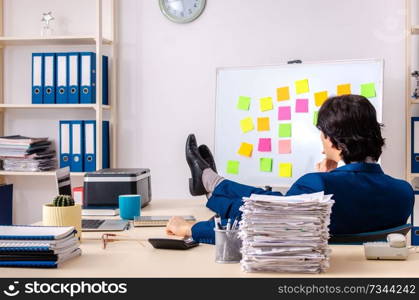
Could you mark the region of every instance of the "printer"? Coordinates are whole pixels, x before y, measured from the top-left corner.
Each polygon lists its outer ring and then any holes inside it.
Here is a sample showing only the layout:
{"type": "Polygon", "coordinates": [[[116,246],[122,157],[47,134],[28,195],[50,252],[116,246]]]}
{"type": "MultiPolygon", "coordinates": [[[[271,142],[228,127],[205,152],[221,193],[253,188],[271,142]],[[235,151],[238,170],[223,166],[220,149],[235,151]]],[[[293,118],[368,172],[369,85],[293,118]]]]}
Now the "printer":
{"type": "Polygon", "coordinates": [[[150,169],[143,168],[141,169],[128,168],[124,169],[119,169],[112,168],[108,169],[104,169],[93,172],[86,173],[84,177],[84,207],[100,206],[115,207],[119,206],[118,195],[137,194],[141,196],[141,207],[146,206],[151,200],[151,182],[150,169]]]}

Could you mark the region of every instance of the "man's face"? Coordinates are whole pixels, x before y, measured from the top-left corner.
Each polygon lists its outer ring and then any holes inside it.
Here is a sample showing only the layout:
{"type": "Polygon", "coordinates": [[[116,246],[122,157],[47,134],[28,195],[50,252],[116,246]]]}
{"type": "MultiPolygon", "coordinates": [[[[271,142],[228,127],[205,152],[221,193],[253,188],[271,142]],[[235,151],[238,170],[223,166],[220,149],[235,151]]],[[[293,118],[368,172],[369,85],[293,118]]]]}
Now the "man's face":
{"type": "Polygon", "coordinates": [[[325,154],[326,158],[326,159],[331,160],[338,162],[341,158],[340,153],[341,155],[341,151],[335,148],[332,143],[329,137],[325,137],[325,136],[322,131],[320,134],[320,138],[322,142],[323,148],[323,152],[321,153],[325,154]]]}

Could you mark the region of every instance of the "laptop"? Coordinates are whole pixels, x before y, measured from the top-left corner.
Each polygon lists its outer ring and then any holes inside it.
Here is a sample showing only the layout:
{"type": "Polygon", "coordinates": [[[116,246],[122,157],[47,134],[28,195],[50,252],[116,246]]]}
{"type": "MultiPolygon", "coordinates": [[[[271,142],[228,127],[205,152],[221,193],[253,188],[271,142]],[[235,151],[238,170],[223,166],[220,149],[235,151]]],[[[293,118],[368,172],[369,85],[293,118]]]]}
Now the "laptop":
{"type": "MultiPolygon", "coordinates": [[[[82,219],[82,231],[121,231],[125,230],[129,228],[129,221],[125,220],[98,219],[82,219]]],[[[72,187],[71,189],[70,171],[70,167],[67,167],[56,170],[57,192],[58,195],[71,195],[72,187]]]]}
{"type": "Polygon", "coordinates": [[[94,219],[82,219],[82,231],[86,232],[109,231],[123,231],[129,228],[129,221],[125,220],[116,220],[94,219]]]}
{"type": "MultiPolygon", "coordinates": [[[[172,217],[170,216],[140,216],[134,218],[134,227],[165,227],[170,219],[172,217]]],[[[181,216],[188,222],[194,222],[196,221],[195,217],[191,216],[181,216]]]]}

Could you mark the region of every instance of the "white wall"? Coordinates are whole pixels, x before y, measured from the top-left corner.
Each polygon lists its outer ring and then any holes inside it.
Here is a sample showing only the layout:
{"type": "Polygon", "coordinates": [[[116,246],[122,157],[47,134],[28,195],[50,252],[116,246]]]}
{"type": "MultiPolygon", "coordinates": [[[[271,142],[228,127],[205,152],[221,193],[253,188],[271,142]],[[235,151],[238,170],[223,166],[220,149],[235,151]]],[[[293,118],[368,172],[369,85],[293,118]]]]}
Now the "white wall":
{"type": "MultiPolygon", "coordinates": [[[[382,159],[384,170],[395,177],[403,177],[404,170],[404,1],[396,0],[227,0],[209,0],[202,16],[191,24],[181,25],[170,22],[161,14],[157,1],[143,0],[120,0],[120,28],[119,147],[118,162],[121,167],[151,167],[154,198],[178,198],[189,197],[187,182],[189,174],[184,157],[184,144],[187,133],[196,133],[199,142],[213,147],[214,133],[215,67],[281,64],[291,59],[301,59],[307,61],[371,58],[383,58],[385,62],[384,114],[385,134],[387,145],[382,159]]],[[[38,33],[41,12],[52,10],[57,18],[56,33],[84,33],[93,32],[93,21],[81,10],[71,9],[79,5],[94,8],[93,0],[54,1],[6,0],[6,34],[38,33]]],[[[40,203],[51,201],[54,186],[51,178],[11,178],[16,184],[16,208],[15,218],[16,222],[31,222],[40,218],[40,203]]],[[[7,68],[6,101],[15,102],[30,101],[30,76],[28,58],[31,52],[44,49],[29,49],[14,47],[7,50],[7,59],[14,63],[7,68]]],[[[55,120],[61,112],[43,112],[37,115],[30,111],[9,113],[13,117],[28,118],[16,122],[8,117],[6,126],[10,131],[28,134],[56,136],[55,120]]],[[[69,118],[76,112],[69,112],[69,118]]]]}

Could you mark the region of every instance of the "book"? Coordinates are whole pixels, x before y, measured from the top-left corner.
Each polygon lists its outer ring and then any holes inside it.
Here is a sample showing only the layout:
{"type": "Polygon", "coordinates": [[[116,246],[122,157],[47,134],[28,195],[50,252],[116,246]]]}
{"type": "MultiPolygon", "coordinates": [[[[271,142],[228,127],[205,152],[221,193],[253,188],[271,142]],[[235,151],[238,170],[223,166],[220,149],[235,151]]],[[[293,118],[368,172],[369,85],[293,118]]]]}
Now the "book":
{"type": "Polygon", "coordinates": [[[64,246],[59,248],[54,247],[54,248],[46,246],[30,245],[32,246],[21,246],[11,247],[13,246],[5,247],[1,247],[0,250],[0,255],[10,255],[14,254],[33,253],[56,254],[60,254],[65,253],[71,251],[73,251],[79,247],[79,242],[75,242],[71,244],[62,245],[64,246]]]}
{"type": "Polygon", "coordinates": [[[0,261],[0,267],[15,267],[38,268],[56,268],[62,263],[68,260],[81,255],[81,250],[78,248],[72,252],[65,255],[59,256],[54,260],[50,260],[55,257],[48,257],[43,260],[39,260],[38,261],[39,257],[37,257],[33,260],[28,261],[19,259],[13,260],[6,260],[0,261]]]}
{"type": "Polygon", "coordinates": [[[57,240],[65,238],[71,235],[74,235],[75,229],[74,227],[65,227],[43,226],[38,226],[13,225],[9,226],[0,226],[0,240],[57,240]]]}
{"type": "Polygon", "coordinates": [[[82,209],[82,216],[115,216],[119,215],[119,208],[115,207],[97,206],[86,206],[86,207],[82,209]]]}

